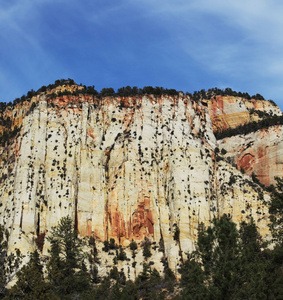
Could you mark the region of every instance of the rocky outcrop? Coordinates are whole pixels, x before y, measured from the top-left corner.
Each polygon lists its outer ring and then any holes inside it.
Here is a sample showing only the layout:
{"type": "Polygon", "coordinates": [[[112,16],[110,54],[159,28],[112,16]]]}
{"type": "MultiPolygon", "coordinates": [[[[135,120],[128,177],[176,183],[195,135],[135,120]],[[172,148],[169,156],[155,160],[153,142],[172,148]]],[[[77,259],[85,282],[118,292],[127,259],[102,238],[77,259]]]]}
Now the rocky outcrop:
{"type": "Polygon", "coordinates": [[[254,173],[258,178],[262,184],[268,186],[276,183],[274,178],[275,176],[282,177],[283,171],[283,143],[282,139],[283,135],[283,125],[274,126],[251,133],[247,135],[239,135],[229,138],[224,139],[219,141],[219,147],[225,149],[227,152],[225,156],[232,162],[236,164],[239,170],[241,169],[250,176],[254,173]]]}
{"type": "Polygon", "coordinates": [[[219,131],[226,130],[230,128],[235,128],[241,125],[254,121],[258,121],[259,117],[258,115],[253,113],[253,111],[260,111],[270,115],[283,115],[279,108],[272,102],[264,100],[257,100],[253,99],[249,100],[241,97],[223,96],[219,95],[207,100],[202,101],[207,105],[210,116],[212,121],[213,127],[214,132],[219,131]]]}
{"type": "MultiPolygon", "coordinates": [[[[218,145],[214,135],[209,110],[201,103],[192,102],[188,96],[140,96],[124,98],[118,97],[99,99],[89,95],[50,97],[43,93],[28,103],[20,104],[12,111],[13,116],[18,118],[21,125],[21,131],[1,148],[0,215],[0,223],[5,225],[10,231],[9,249],[19,248],[24,252],[31,251],[35,248],[37,239],[47,237],[51,227],[56,225],[62,216],[71,216],[81,237],[94,237],[100,250],[104,241],[113,238],[117,244],[127,247],[133,239],[141,245],[146,237],[152,242],[152,260],[158,270],[163,268],[161,260],[167,259],[170,267],[176,272],[186,252],[194,249],[198,225],[203,221],[207,226],[213,218],[225,213],[230,214],[237,223],[253,217],[264,236],[268,236],[268,211],[264,203],[269,200],[269,195],[253,182],[247,174],[243,174],[224,159],[216,158],[215,149],[218,145]],[[174,233],[177,227],[180,231],[180,238],[174,241],[174,233]]],[[[134,262],[132,258],[126,263],[119,262],[119,268],[128,268],[131,279],[141,270],[144,258],[140,247],[134,262]]],[[[101,252],[100,272],[106,272],[112,265],[112,254],[101,252]]],[[[237,159],[232,146],[232,141],[221,141],[221,147],[226,148],[229,155],[237,159]]],[[[47,254],[48,243],[45,238],[43,253],[47,254]]],[[[130,249],[126,248],[129,257],[130,249]]]]}
{"type": "MultiPolygon", "coordinates": [[[[282,163],[283,158],[282,145],[282,125],[264,128],[246,135],[241,134],[218,141],[219,148],[225,149],[227,153],[225,156],[230,162],[236,165],[238,169],[243,171],[250,175],[255,174],[261,183],[267,186],[276,183],[274,177],[277,176],[282,176],[283,172],[282,163]]],[[[253,99],[249,100],[240,97],[222,96],[216,96],[208,100],[202,100],[208,106],[208,110],[213,124],[213,131],[223,131],[236,128],[242,125],[260,121],[265,118],[273,116],[281,116],[282,112],[273,102],[264,100],[257,100],[253,99]]]]}

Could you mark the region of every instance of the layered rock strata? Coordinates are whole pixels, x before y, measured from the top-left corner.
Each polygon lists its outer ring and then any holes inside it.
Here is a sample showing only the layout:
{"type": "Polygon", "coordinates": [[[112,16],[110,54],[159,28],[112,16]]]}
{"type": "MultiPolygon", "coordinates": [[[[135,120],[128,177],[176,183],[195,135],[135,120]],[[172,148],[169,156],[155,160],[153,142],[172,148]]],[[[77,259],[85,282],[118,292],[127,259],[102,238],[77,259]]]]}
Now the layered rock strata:
{"type": "Polygon", "coordinates": [[[203,104],[207,105],[210,116],[212,121],[214,133],[216,131],[228,130],[227,129],[231,128],[233,129],[241,125],[249,123],[253,121],[258,121],[259,117],[257,114],[251,113],[254,111],[259,111],[264,113],[268,115],[276,115],[281,116],[282,114],[281,109],[272,102],[265,100],[257,100],[253,99],[249,100],[241,97],[223,96],[219,95],[207,100],[203,100],[203,104]]]}
{"type": "MultiPolygon", "coordinates": [[[[282,162],[283,158],[282,141],[282,126],[278,125],[256,131],[246,135],[241,134],[218,141],[219,148],[227,150],[226,158],[239,169],[251,176],[252,174],[256,175],[261,183],[267,186],[276,183],[274,176],[282,176],[283,172],[283,167],[282,162]]],[[[274,116],[282,116],[282,111],[272,102],[264,100],[257,100],[253,99],[249,100],[240,97],[222,96],[217,96],[214,98],[202,101],[207,105],[212,122],[214,132],[219,131],[224,131],[228,129],[233,129],[241,125],[257,122],[263,118],[274,116]],[[260,117],[258,112],[262,112],[265,117],[260,117]]]]}
{"type": "Polygon", "coordinates": [[[272,184],[276,184],[274,177],[282,177],[283,171],[283,143],[282,139],[283,135],[283,125],[278,125],[256,131],[247,135],[238,135],[230,138],[226,138],[218,141],[219,147],[224,149],[228,152],[225,155],[231,162],[237,165],[238,169],[242,170],[249,175],[255,174],[261,183],[267,186],[272,184]]]}
{"type": "MultiPolygon", "coordinates": [[[[123,98],[115,97],[99,99],[86,95],[50,98],[43,94],[33,98],[30,104],[19,104],[11,114],[21,127],[20,132],[1,149],[0,212],[0,222],[10,230],[9,248],[20,248],[24,253],[36,249],[36,239],[49,235],[51,227],[57,225],[60,218],[67,215],[71,216],[81,237],[94,237],[99,248],[102,248],[102,242],[114,238],[117,244],[127,247],[132,240],[142,243],[146,237],[155,245],[151,259],[159,271],[163,268],[160,260],[166,258],[171,268],[176,272],[180,263],[185,257],[185,253],[194,249],[198,226],[201,221],[208,225],[213,218],[226,213],[232,216],[233,220],[238,223],[253,217],[264,236],[268,235],[268,211],[263,201],[269,201],[269,195],[251,181],[249,175],[243,174],[224,159],[216,158],[215,149],[218,145],[213,133],[213,129],[209,112],[202,103],[192,102],[188,96],[146,96],[123,98]],[[181,238],[174,240],[174,232],[178,226],[181,238]]],[[[136,266],[132,266],[133,259],[125,263],[120,262],[119,268],[128,268],[129,277],[133,278],[142,268],[143,258],[141,248],[135,258],[136,266]]],[[[111,255],[101,251],[101,273],[105,272],[113,265],[111,255]]],[[[43,253],[47,255],[48,243],[45,238],[43,253]]],[[[231,149],[222,140],[221,145],[231,153],[231,149]]]]}

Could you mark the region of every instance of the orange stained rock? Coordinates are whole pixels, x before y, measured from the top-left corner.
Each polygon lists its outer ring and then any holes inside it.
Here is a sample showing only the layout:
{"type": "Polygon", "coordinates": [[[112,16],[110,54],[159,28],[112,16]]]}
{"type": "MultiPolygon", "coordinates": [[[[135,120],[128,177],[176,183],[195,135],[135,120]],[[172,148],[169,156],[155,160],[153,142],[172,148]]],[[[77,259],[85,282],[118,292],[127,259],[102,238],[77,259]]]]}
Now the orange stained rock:
{"type": "Polygon", "coordinates": [[[254,167],[256,161],[255,156],[250,153],[247,153],[240,158],[239,159],[237,163],[238,169],[244,169],[246,174],[251,174],[254,167]]]}
{"type": "Polygon", "coordinates": [[[153,234],[154,232],[154,224],[152,215],[152,211],[150,209],[150,199],[145,197],[143,202],[139,203],[137,208],[133,214],[132,218],[133,220],[133,237],[138,240],[142,239],[149,234],[153,234]]]}
{"type": "Polygon", "coordinates": [[[87,136],[91,137],[94,141],[95,138],[93,129],[90,125],[87,130],[87,136]]]}

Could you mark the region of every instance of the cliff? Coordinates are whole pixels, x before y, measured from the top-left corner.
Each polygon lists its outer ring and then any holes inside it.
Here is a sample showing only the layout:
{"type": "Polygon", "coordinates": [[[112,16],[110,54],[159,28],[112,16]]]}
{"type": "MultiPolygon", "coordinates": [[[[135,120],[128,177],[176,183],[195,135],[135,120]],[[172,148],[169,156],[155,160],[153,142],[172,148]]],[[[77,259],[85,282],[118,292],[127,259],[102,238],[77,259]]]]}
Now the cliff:
{"type": "Polygon", "coordinates": [[[218,95],[209,99],[203,99],[203,103],[207,105],[210,117],[212,121],[213,127],[214,132],[219,131],[226,130],[230,128],[235,128],[241,125],[253,122],[261,119],[257,112],[261,112],[267,115],[276,115],[281,116],[282,114],[281,109],[272,102],[266,100],[246,99],[241,97],[225,96],[218,95]]]}
{"type": "MultiPolygon", "coordinates": [[[[10,118],[12,130],[17,125],[20,129],[1,146],[0,222],[10,230],[9,249],[19,248],[25,253],[36,248],[40,238],[44,243],[42,254],[47,255],[48,243],[46,239],[52,226],[56,225],[61,217],[68,215],[74,220],[74,225],[82,238],[93,236],[99,248],[101,262],[99,272],[105,273],[112,265],[113,254],[102,252],[103,241],[113,238],[116,243],[125,247],[129,260],[125,263],[119,262],[119,268],[128,268],[129,277],[133,278],[141,271],[144,258],[140,247],[136,259],[130,258],[129,243],[134,240],[141,244],[147,236],[152,244],[152,262],[157,269],[163,270],[161,260],[167,259],[170,267],[176,272],[187,251],[193,250],[199,223],[209,224],[212,219],[225,213],[230,214],[237,223],[253,217],[263,236],[268,238],[268,210],[264,203],[270,199],[270,195],[250,179],[250,169],[256,170],[256,163],[248,165],[244,150],[248,141],[258,139],[253,152],[254,157],[261,147],[259,138],[255,135],[217,141],[213,133],[215,109],[200,102],[191,101],[189,97],[182,94],[157,96],[149,95],[130,97],[108,97],[100,99],[90,95],[75,95],[51,96],[43,92],[28,101],[16,105],[13,109],[9,108],[2,113],[2,119],[10,118]],[[226,159],[230,155],[239,165],[243,165],[248,174],[243,174],[226,159]],[[214,152],[217,147],[226,149],[228,153],[223,156],[214,152]],[[173,239],[177,227],[181,232],[178,240],[173,239]]],[[[282,151],[278,144],[282,144],[282,127],[272,131],[272,137],[276,146],[271,145],[262,160],[276,161],[279,166],[275,173],[282,176],[282,151]]],[[[222,112],[230,111],[223,106],[222,112]]],[[[258,132],[259,137],[264,136],[263,132],[258,132]]],[[[9,129],[4,125],[3,133],[9,129]]],[[[269,174],[273,175],[271,166],[269,174]]]]}
{"type": "MultiPolygon", "coordinates": [[[[244,134],[240,133],[231,137],[218,140],[219,147],[224,149],[228,152],[225,156],[228,161],[236,165],[238,169],[243,171],[250,175],[255,174],[260,182],[266,186],[275,184],[274,176],[282,176],[283,172],[282,157],[283,157],[282,142],[282,125],[276,126],[266,126],[262,129],[256,130],[248,134],[244,134]]],[[[272,102],[264,100],[258,100],[252,99],[248,100],[240,97],[222,96],[218,96],[203,101],[208,107],[209,114],[211,118],[214,132],[219,132],[236,128],[243,125],[252,126],[254,122],[259,122],[263,120],[267,120],[275,116],[282,116],[280,109],[272,102]]]]}

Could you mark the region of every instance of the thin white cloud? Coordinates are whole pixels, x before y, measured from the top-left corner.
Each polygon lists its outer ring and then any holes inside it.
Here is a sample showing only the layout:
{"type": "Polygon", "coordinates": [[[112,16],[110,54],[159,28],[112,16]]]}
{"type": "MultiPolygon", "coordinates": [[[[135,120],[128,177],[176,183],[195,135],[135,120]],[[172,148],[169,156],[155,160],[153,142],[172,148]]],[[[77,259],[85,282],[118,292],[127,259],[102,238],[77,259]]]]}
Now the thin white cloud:
{"type": "Polygon", "coordinates": [[[278,1],[252,0],[225,1],[219,0],[214,1],[202,0],[196,1],[179,1],[173,4],[171,1],[151,1],[152,11],[149,13],[157,15],[169,21],[168,15],[171,17],[171,23],[167,22],[167,26],[173,38],[175,34],[175,24],[177,24],[179,32],[175,35],[183,38],[177,39],[181,46],[190,56],[211,68],[222,72],[229,71],[229,68],[234,67],[237,71],[241,66],[241,62],[245,65],[241,67],[253,69],[257,65],[264,66],[266,70],[272,72],[272,70],[283,71],[278,63],[282,55],[282,52],[273,50],[283,49],[283,38],[282,34],[283,28],[283,3],[278,1]],[[224,30],[225,26],[231,34],[231,39],[224,39],[218,34],[219,26],[214,29],[207,19],[211,20],[216,17],[224,30]],[[196,23],[192,24],[191,17],[196,23]],[[191,32],[195,30],[196,36],[191,32]],[[270,63],[274,67],[268,67],[270,63]],[[235,35],[234,41],[232,36],[235,35]]]}
{"type": "MultiPolygon", "coordinates": [[[[6,73],[12,78],[13,71],[22,74],[28,71],[30,78],[38,76],[40,72],[45,72],[47,78],[63,73],[70,74],[78,72],[72,63],[78,61],[78,65],[82,65],[86,62],[80,57],[75,57],[83,52],[85,47],[89,57],[93,56],[104,61],[104,65],[109,66],[116,60],[118,68],[123,68],[127,61],[143,60],[149,62],[149,58],[163,57],[165,65],[174,54],[184,60],[184,67],[191,64],[185,61],[192,61],[211,77],[219,78],[218,82],[235,84],[248,83],[260,82],[266,80],[266,84],[279,88],[278,78],[283,77],[283,63],[282,59],[283,47],[283,2],[276,0],[175,0],[127,0],[113,1],[43,0],[11,0],[0,7],[0,41],[5,50],[0,50],[0,59],[5,55],[11,59],[11,69],[0,68],[0,78],[4,78],[6,73]],[[71,53],[69,66],[62,52],[56,49],[57,43],[71,53]],[[50,19],[42,17],[45,8],[49,8],[51,13],[50,19]],[[51,20],[58,23],[63,32],[56,30],[57,26],[52,26],[51,20]],[[134,42],[144,49],[137,52],[137,47],[133,46],[134,42]],[[101,44],[96,44],[96,36],[99,36],[101,44]],[[109,40],[109,48],[105,47],[109,40]],[[142,56],[142,51],[148,55],[142,56]],[[119,61],[124,63],[119,67],[119,61]]],[[[168,62],[168,68],[178,74],[172,62],[172,67],[168,62]]],[[[180,74],[186,74],[183,69],[180,74]]]]}
{"type": "Polygon", "coordinates": [[[175,1],[165,0],[144,0],[138,2],[145,15],[152,20],[157,19],[165,25],[171,41],[179,51],[186,53],[189,59],[193,59],[198,62],[200,67],[215,73],[215,77],[219,78],[219,82],[238,87],[250,85],[250,89],[258,88],[273,96],[277,93],[281,96],[280,87],[283,76],[283,64],[282,60],[283,46],[283,2],[279,0],[213,0],[194,0],[190,1],[184,0],[175,1]]]}
{"type": "Polygon", "coordinates": [[[29,88],[22,90],[21,94],[15,94],[16,91],[21,89],[21,86],[34,81],[32,88],[39,88],[39,83],[35,83],[41,78],[55,77],[52,73],[64,72],[64,68],[60,62],[46,50],[41,41],[39,26],[41,22],[41,12],[42,6],[48,2],[44,0],[40,2],[31,0],[26,1],[14,1],[0,8],[0,41],[4,47],[2,51],[0,48],[0,58],[3,62],[3,57],[5,57],[5,64],[2,62],[0,70],[1,85],[7,90],[8,98],[3,100],[8,101],[26,92],[29,88]]]}

